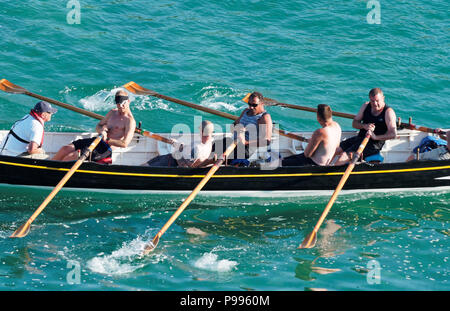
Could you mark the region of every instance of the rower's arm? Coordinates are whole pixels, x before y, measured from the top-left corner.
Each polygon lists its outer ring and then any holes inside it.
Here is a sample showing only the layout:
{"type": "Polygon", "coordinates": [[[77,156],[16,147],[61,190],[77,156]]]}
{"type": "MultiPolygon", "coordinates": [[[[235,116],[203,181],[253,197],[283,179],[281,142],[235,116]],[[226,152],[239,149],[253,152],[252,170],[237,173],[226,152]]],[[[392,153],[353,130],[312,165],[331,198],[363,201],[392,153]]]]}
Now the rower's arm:
{"type": "Polygon", "coordinates": [[[258,122],[258,125],[261,124],[265,125],[262,127],[265,129],[263,138],[268,146],[271,142],[272,133],[273,129],[273,125],[272,120],[270,114],[266,113],[260,120],[260,122],[258,122]]]}
{"type": "Polygon", "coordinates": [[[27,150],[29,154],[35,154],[42,153],[42,150],[36,142],[33,141],[29,143],[27,147],[27,150]]]}
{"type": "Polygon", "coordinates": [[[308,143],[308,144],[304,152],[304,155],[309,158],[312,156],[322,141],[323,141],[324,137],[323,131],[320,130],[322,129],[319,129],[315,131],[312,136],[308,143]]]}
{"type": "Polygon", "coordinates": [[[360,109],[356,116],[354,118],[352,122],[352,127],[359,130],[360,129],[370,130],[369,129],[369,124],[365,124],[361,123],[361,122],[363,118],[364,112],[367,106],[368,104],[369,106],[369,102],[367,102],[363,104],[360,109]]]}
{"type": "MultiPolygon", "coordinates": [[[[108,129],[107,127],[107,123],[111,115],[111,112],[107,112],[109,113],[101,120],[100,120],[96,126],[96,132],[99,134],[104,134],[106,133],[108,129]]],[[[106,136],[103,138],[106,139],[106,136]]]]}

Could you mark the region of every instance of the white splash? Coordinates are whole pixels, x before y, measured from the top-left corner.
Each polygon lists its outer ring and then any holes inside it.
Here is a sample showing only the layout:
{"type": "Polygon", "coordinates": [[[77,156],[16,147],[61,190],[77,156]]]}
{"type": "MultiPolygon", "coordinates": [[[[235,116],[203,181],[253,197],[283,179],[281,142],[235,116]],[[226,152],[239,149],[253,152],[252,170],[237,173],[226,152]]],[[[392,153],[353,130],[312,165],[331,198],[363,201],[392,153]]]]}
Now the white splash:
{"type": "Polygon", "coordinates": [[[163,260],[164,256],[160,254],[157,254],[150,257],[146,257],[146,260],[142,260],[142,253],[145,246],[148,242],[139,237],[129,243],[123,243],[122,247],[108,255],[103,255],[90,259],[87,263],[87,267],[94,272],[110,275],[119,275],[131,273],[143,267],[149,263],[147,259],[149,258],[153,263],[157,263],[163,260]]]}
{"type": "Polygon", "coordinates": [[[203,100],[201,101],[201,105],[214,109],[218,110],[222,110],[224,109],[233,112],[242,110],[242,107],[246,105],[242,102],[236,101],[236,103],[232,104],[222,101],[228,99],[236,93],[236,91],[232,89],[222,88],[224,87],[211,86],[207,86],[202,88],[201,92],[203,93],[202,96],[203,100]]]}
{"type": "MultiPolygon", "coordinates": [[[[94,94],[95,95],[88,96],[84,98],[79,101],[82,105],[84,109],[91,111],[109,111],[110,109],[115,108],[114,99],[116,92],[120,90],[126,90],[122,88],[115,88],[111,90],[101,90],[94,94]]],[[[129,98],[132,103],[135,97],[132,93],[127,91],[129,98]]]]}
{"type": "Polygon", "coordinates": [[[200,269],[211,271],[224,272],[228,272],[238,265],[238,263],[234,261],[231,261],[226,259],[218,260],[218,255],[211,253],[204,253],[202,257],[195,261],[194,266],[200,269]]]}

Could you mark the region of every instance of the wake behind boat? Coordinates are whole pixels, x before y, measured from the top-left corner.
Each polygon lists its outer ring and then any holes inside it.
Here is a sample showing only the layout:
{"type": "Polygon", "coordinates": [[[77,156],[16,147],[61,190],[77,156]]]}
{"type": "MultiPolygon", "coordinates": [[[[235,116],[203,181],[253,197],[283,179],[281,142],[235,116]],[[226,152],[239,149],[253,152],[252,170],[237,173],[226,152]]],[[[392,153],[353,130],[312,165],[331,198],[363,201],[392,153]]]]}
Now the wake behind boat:
{"type": "MultiPolygon", "coordinates": [[[[154,167],[139,166],[157,155],[170,153],[169,144],[136,134],[128,147],[115,149],[112,156],[112,164],[101,164],[87,161],[83,163],[67,183],[64,188],[119,190],[170,191],[191,191],[206,174],[210,168],[154,167]]],[[[412,188],[450,187],[450,160],[440,161],[418,161],[404,162],[413,150],[428,133],[409,130],[398,130],[398,139],[387,141],[381,154],[384,158],[383,163],[358,162],[344,188],[346,190],[366,190],[412,188]]],[[[219,170],[204,187],[203,191],[219,191],[224,195],[242,191],[296,191],[300,193],[311,191],[333,190],[344,173],[346,166],[328,166],[272,167],[263,161],[254,158],[250,167],[221,166],[219,170]]],[[[7,156],[1,155],[0,160],[0,183],[20,185],[45,186],[54,187],[74,163],[7,156]]],[[[97,136],[94,133],[47,132],[43,148],[51,158],[60,147],[76,139],[97,136]]],[[[307,144],[278,135],[273,144],[272,154],[279,154],[284,157],[302,152],[307,144]]],[[[190,141],[196,134],[187,134],[176,138],[181,141],[190,141]]],[[[213,138],[217,141],[230,134],[216,133],[213,138]]],[[[356,132],[343,132],[343,138],[352,137],[356,132]]],[[[9,131],[0,131],[0,141],[6,136],[9,131]]],[[[310,137],[312,132],[298,132],[301,136],[310,137]]],[[[170,138],[170,134],[158,134],[163,137],[170,138]]]]}

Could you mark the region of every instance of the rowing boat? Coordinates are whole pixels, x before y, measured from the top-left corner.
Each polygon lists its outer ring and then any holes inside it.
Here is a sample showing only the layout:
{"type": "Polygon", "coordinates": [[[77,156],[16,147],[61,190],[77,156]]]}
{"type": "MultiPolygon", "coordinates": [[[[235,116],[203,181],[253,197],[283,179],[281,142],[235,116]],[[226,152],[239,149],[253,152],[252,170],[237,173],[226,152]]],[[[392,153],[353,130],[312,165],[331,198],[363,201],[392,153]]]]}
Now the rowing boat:
{"type": "MultiPolygon", "coordinates": [[[[87,161],[83,163],[67,183],[65,188],[120,190],[137,190],[165,192],[178,191],[191,191],[206,174],[210,168],[146,167],[141,164],[158,155],[170,153],[169,144],[136,134],[128,147],[114,150],[111,164],[101,164],[87,161]]],[[[450,160],[440,161],[418,161],[404,162],[411,152],[427,134],[411,130],[398,130],[398,139],[387,141],[381,155],[385,158],[382,163],[358,162],[344,188],[348,190],[367,190],[440,187],[450,187],[450,160]]],[[[335,166],[271,167],[257,165],[248,167],[223,166],[210,180],[203,190],[212,193],[216,191],[224,195],[240,192],[273,191],[294,191],[299,194],[314,191],[333,191],[344,173],[346,166],[335,166]]],[[[0,184],[7,184],[54,187],[74,163],[0,155],[0,184]]],[[[97,133],[47,132],[43,147],[51,158],[60,147],[76,139],[92,137],[97,133]]],[[[279,153],[283,157],[303,152],[306,143],[292,140],[287,137],[277,136],[273,144],[276,148],[272,149],[272,153],[279,153]]],[[[185,134],[176,137],[180,142],[192,140],[197,134],[185,134]]],[[[214,133],[214,139],[219,141],[228,134],[214,133]]],[[[356,131],[343,132],[343,138],[354,136],[356,131]]],[[[0,142],[7,135],[8,131],[0,131],[0,142]]],[[[312,132],[298,132],[305,137],[311,137],[312,132]]],[[[157,134],[171,139],[171,134],[157,134]]]]}

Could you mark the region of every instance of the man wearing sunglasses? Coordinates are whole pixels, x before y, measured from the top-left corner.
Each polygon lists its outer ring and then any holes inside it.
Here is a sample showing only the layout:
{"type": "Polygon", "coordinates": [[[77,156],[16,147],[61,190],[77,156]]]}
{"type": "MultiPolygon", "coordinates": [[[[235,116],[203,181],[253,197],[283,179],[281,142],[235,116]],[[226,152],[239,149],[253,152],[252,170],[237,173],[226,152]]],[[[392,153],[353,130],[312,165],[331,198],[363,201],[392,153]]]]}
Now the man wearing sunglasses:
{"type": "MultiPolygon", "coordinates": [[[[248,159],[256,150],[259,147],[267,147],[270,145],[273,126],[270,114],[265,111],[264,104],[264,99],[262,94],[258,92],[253,92],[249,97],[248,102],[248,106],[235,121],[232,128],[233,136],[238,143],[233,153],[229,157],[230,160],[236,160],[248,159]]],[[[222,142],[222,149],[215,143],[213,152],[220,154],[234,141],[230,138],[224,138],[222,142]]],[[[231,161],[231,165],[235,165],[233,161],[231,161]]]]}
{"type": "MultiPolygon", "coordinates": [[[[115,95],[115,103],[117,107],[112,109],[97,125],[96,128],[97,133],[103,134],[104,139],[94,150],[91,157],[93,161],[97,162],[103,159],[111,157],[112,151],[115,148],[126,148],[131,141],[135,132],[136,124],[135,120],[130,110],[129,105],[130,101],[126,92],[120,89],[115,95]]],[[[71,161],[79,159],[79,154],[92,143],[95,138],[80,139],[72,142],[72,143],[61,148],[53,158],[53,160],[66,161],[71,161]]]]}

